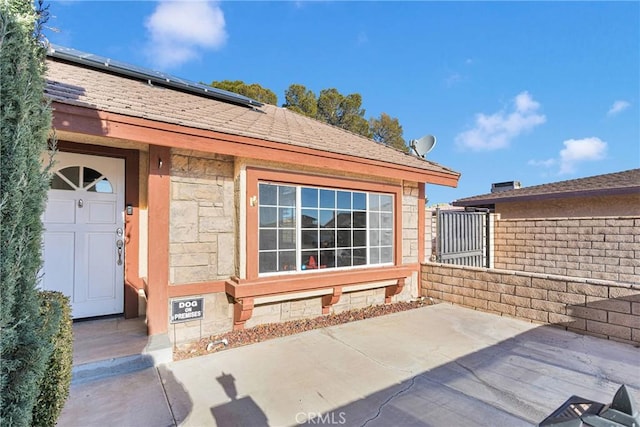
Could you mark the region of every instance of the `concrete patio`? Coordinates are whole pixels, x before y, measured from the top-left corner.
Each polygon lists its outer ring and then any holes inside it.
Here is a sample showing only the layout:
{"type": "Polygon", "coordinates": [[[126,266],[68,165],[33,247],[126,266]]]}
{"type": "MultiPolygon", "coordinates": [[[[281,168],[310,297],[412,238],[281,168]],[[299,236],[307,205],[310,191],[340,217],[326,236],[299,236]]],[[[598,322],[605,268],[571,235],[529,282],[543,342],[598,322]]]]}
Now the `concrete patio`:
{"type": "Polygon", "coordinates": [[[418,425],[441,426],[473,425],[480,426],[529,426],[537,424],[573,394],[608,404],[620,385],[626,383],[636,401],[640,402],[640,349],[630,345],[572,333],[559,329],[445,304],[439,304],[405,312],[308,332],[200,357],[93,380],[76,381],[59,422],[59,426],[154,426],[173,425],[196,426],[290,426],[299,424],[365,426],[395,426],[418,425]]]}

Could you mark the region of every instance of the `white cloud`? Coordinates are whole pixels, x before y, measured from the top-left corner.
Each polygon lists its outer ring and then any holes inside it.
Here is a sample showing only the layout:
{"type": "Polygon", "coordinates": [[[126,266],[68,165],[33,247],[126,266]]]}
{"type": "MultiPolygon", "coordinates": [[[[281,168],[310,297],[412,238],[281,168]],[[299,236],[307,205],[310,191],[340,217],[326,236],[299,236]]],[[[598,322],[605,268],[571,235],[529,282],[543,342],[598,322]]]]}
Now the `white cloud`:
{"type": "Polygon", "coordinates": [[[632,105],[628,102],[623,100],[616,100],[610,108],[607,113],[607,116],[612,116],[616,115],[620,113],[632,105]]]}
{"type": "Polygon", "coordinates": [[[455,139],[458,145],[477,151],[499,149],[508,147],[513,139],[523,133],[531,130],[537,126],[546,122],[546,116],[538,113],[540,104],[533,99],[529,93],[525,91],[517,95],[514,99],[511,111],[502,111],[489,115],[481,113],[476,114],[474,127],[457,135],[455,139]]]}
{"type": "Polygon", "coordinates": [[[557,163],[557,160],[553,158],[549,158],[551,159],[543,160],[535,160],[533,159],[528,161],[528,164],[532,166],[540,167],[549,168],[553,166],[557,163]]]}
{"type": "Polygon", "coordinates": [[[160,1],[153,14],[148,17],[145,24],[148,34],[147,50],[151,60],[156,66],[163,68],[171,68],[179,66],[191,60],[197,59],[201,54],[203,49],[214,49],[222,47],[226,42],[228,36],[225,29],[225,21],[223,12],[216,2],[206,1],[160,1]]]}
{"type": "Polygon", "coordinates": [[[596,137],[592,137],[577,140],[573,139],[567,140],[563,142],[565,148],[560,151],[560,174],[566,174],[574,172],[577,163],[588,161],[596,161],[604,158],[607,150],[607,143],[596,137]]]}

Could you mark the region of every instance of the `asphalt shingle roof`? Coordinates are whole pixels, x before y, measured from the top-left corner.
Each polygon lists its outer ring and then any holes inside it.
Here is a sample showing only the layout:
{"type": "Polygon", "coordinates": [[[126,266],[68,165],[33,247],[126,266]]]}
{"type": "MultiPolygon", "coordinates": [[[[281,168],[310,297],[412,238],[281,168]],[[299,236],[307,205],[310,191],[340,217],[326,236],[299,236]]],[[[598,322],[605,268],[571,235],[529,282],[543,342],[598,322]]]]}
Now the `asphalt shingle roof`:
{"type": "Polygon", "coordinates": [[[480,195],[456,200],[452,204],[456,206],[478,206],[506,202],[547,199],[565,197],[575,197],[595,195],[640,193],[640,168],[631,170],[594,176],[527,187],[480,195]]]}
{"type": "Polygon", "coordinates": [[[441,165],[400,151],[344,130],[301,115],[287,109],[265,104],[258,108],[250,108],[170,88],[152,85],[147,82],[48,57],[46,94],[52,101],[166,123],[248,137],[361,158],[382,161],[427,171],[431,171],[458,176],[459,173],[441,165]]]}

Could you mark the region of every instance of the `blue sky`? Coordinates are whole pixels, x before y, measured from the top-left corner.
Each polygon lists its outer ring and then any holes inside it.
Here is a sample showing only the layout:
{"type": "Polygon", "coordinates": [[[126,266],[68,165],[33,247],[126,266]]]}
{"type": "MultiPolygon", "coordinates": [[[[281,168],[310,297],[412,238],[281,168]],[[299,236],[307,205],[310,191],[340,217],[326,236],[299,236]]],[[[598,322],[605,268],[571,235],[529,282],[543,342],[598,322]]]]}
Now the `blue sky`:
{"type": "Polygon", "coordinates": [[[194,81],[241,80],[262,85],[277,94],[279,106],[284,102],[284,91],[293,83],[301,84],[318,94],[321,89],[335,88],[343,94],[361,93],[366,119],[385,113],[400,120],[406,141],[428,134],[436,135],[437,145],[426,157],[462,173],[458,188],[427,185],[429,206],[489,192],[493,182],[516,180],[527,186],[625,170],[640,167],[640,2],[406,2],[314,1],[208,2],[54,1],[50,3],[51,17],[45,34],[52,43],[163,71],[194,81]]]}

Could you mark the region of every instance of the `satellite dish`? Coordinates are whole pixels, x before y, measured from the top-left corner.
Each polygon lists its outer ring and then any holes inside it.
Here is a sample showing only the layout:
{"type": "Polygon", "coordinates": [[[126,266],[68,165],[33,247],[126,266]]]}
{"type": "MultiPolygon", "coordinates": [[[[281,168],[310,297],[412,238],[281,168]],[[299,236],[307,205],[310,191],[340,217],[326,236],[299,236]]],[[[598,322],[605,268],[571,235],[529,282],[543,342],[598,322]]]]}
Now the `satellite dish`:
{"type": "Polygon", "coordinates": [[[415,140],[411,140],[410,145],[413,150],[416,154],[416,155],[420,157],[424,157],[428,153],[435,147],[436,141],[436,137],[432,135],[427,135],[415,140]]]}

